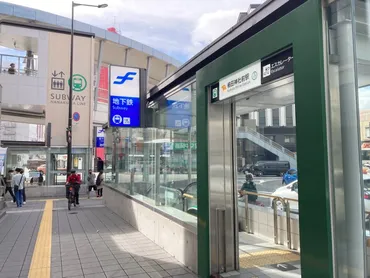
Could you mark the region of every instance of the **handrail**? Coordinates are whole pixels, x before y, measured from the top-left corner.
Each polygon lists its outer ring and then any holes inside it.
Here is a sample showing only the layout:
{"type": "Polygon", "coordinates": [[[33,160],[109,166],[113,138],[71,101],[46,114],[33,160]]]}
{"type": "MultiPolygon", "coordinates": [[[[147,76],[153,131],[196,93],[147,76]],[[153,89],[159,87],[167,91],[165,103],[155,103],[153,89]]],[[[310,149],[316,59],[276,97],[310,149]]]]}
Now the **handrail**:
{"type": "Polygon", "coordinates": [[[281,198],[285,200],[298,202],[300,200],[291,198],[286,198],[278,196],[274,196],[274,195],[258,193],[247,191],[242,191],[249,195],[253,195],[263,197],[270,198],[274,199],[272,198],[281,198]]]}
{"type": "Polygon", "coordinates": [[[181,196],[191,199],[192,199],[196,198],[192,195],[185,193],[181,196]]]}
{"type": "Polygon", "coordinates": [[[290,211],[290,206],[289,201],[294,201],[298,202],[298,200],[290,198],[284,198],[279,196],[275,196],[266,194],[261,194],[253,192],[245,191],[243,191],[245,198],[245,209],[247,225],[247,232],[251,234],[250,225],[249,213],[248,204],[248,195],[252,195],[270,198],[273,198],[272,205],[274,213],[274,240],[275,244],[279,244],[278,237],[278,226],[277,201],[281,201],[286,214],[286,222],[287,236],[287,240],[288,248],[292,250],[291,239],[291,234],[290,211]]]}

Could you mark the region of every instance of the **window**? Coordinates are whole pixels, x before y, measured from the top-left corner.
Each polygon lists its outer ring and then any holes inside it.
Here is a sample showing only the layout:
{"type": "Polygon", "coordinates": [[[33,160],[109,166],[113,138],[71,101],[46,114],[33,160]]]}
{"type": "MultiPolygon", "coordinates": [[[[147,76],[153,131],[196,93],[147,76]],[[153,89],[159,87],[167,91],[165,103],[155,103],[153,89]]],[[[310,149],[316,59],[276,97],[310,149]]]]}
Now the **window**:
{"type": "Polygon", "coordinates": [[[370,138],[370,127],[366,127],[365,129],[366,137],[369,138],[370,138]]]}
{"type": "Polygon", "coordinates": [[[285,135],[284,138],[284,143],[295,143],[296,141],[296,139],[294,135],[285,135]]]}
{"type": "Polygon", "coordinates": [[[267,138],[273,141],[275,141],[275,137],[276,139],[275,135],[266,135],[267,138]]]}

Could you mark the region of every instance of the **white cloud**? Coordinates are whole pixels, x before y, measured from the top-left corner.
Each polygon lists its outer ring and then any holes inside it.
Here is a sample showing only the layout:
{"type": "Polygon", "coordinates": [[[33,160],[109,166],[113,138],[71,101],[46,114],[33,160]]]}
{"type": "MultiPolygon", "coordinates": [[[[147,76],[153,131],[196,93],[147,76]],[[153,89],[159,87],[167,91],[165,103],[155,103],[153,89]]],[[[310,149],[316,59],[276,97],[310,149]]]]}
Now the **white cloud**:
{"type": "Polygon", "coordinates": [[[191,33],[192,43],[189,49],[190,53],[194,54],[199,51],[226,31],[235,24],[239,14],[239,10],[220,10],[215,12],[203,14],[199,19],[195,28],[191,33]]]}
{"type": "MultiPolygon", "coordinates": [[[[263,2],[260,0],[180,0],[79,0],[78,2],[94,5],[108,3],[108,8],[102,9],[79,7],[75,8],[75,19],[81,21],[104,28],[112,27],[116,20],[116,27],[126,36],[163,51],[182,60],[189,58],[236,23],[238,13],[247,11],[250,4],[263,2]]],[[[67,17],[71,17],[71,1],[61,0],[8,0],[8,2],[38,9],[67,17]]]]}

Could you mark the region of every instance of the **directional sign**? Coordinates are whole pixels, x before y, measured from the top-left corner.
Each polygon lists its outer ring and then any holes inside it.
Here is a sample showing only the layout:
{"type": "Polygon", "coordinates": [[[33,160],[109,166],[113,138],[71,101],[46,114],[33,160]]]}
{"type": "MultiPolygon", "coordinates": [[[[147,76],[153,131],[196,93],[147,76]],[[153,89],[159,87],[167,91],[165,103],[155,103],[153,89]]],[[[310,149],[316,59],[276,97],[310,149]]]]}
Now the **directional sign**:
{"type": "Polygon", "coordinates": [[[110,84],[109,91],[110,95],[109,100],[109,125],[112,127],[140,127],[140,73],[139,69],[116,66],[110,66],[110,84]]]}
{"type": "Polygon", "coordinates": [[[105,133],[104,129],[97,128],[96,141],[96,148],[102,148],[104,147],[105,139],[105,133]]]}
{"type": "Polygon", "coordinates": [[[166,115],[167,119],[167,128],[176,128],[180,129],[183,128],[187,128],[191,126],[192,112],[191,93],[189,88],[185,87],[179,92],[171,96],[167,100],[167,111],[166,115]]]}
{"type": "Polygon", "coordinates": [[[285,263],[281,263],[279,264],[275,264],[271,265],[272,267],[284,272],[290,271],[298,269],[298,268],[290,264],[285,263]]]}

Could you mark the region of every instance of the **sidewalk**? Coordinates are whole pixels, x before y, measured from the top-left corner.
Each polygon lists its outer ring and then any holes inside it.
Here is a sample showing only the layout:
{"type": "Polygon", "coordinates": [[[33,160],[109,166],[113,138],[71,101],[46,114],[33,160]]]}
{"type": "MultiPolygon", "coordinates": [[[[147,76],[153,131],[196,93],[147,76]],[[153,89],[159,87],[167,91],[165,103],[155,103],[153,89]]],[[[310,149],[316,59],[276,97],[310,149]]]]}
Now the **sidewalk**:
{"type": "Polygon", "coordinates": [[[77,277],[96,278],[119,277],[146,278],[175,277],[190,278],[197,277],[166,252],[105,207],[102,200],[80,200],[81,206],[68,211],[66,200],[28,201],[26,205],[20,209],[11,207],[7,209],[7,214],[0,222],[0,278],[30,277],[45,278],[77,277]]]}

